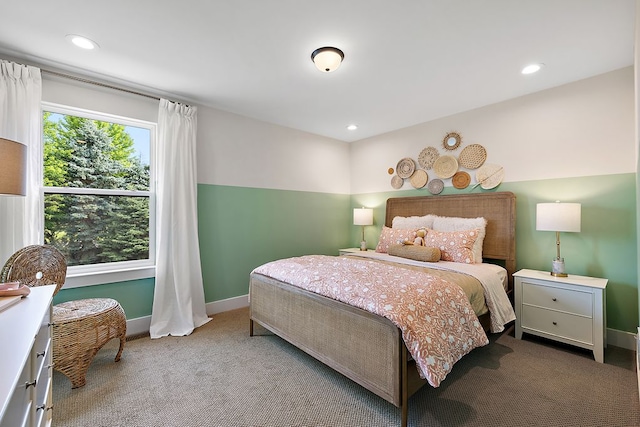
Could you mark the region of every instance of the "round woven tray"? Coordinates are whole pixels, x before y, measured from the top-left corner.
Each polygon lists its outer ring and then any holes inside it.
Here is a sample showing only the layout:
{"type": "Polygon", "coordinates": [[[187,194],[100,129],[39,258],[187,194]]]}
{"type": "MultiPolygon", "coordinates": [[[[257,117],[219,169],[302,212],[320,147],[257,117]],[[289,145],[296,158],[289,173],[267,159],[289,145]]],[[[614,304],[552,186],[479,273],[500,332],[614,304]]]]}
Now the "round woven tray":
{"type": "Polygon", "coordinates": [[[499,185],[502,181],[504,177],[504,169],[502,166],[494,164],[486,164],[476,171],[476,180],[479,185],[484,189],[490,189],[494,188],[499,185]]]}
{"type": "Polygon", "coordinates": [[[458,157],[458,161],[461,166],[468,169],[475,169],[483,165],[487,157],[486,149],[482,145],[478,144],[471,144],[464,148],[458,157]]]}
{"type": "Polygon", "coordinates": [[[462,189],[466,188],[469,184],[471,180],[471,179],[470,175],[466,172],[462,171],[458,171],[452,178],[452,183],[454,187],[458,189],[462,189]]]}
{"type": "Polygon", "coordinates": [[[427,170],[432,168],[434,163],[439,156],[439,151],[434,147],[430,146],[423,149],[420,153],[418,159],[420,166],[427,170]]]}
{"type": "Polygon", "coordinates": [[[436,174],[439,178],[444,179],[451,178],[455,174],[458,169],[458,163],[454,156],[448,155],[443,155],[438,158],[434,163],[433,168],[436,174]]]}
{"type": "Polygon", "coordinates": [[[428,175],[424,170],[420,169],[419,169],[414,172],[415,173],[411,176],[410,181],[413,187],[417,189],[423,188],[426,184],[428,180],[428,175]]]}
{"type": "Polygon", "coordinates": [[[439,194],[443,191],[444,185],[443,181],[439,179],[433,179],[428,183],[427,187],[430,193],[435,195],[439,194]]]}
{"type": "Polygon", "coordinates": [[[391,184],[392,188],[396,189],[400,189],[403,185],[404,184],[404,180],[397,175],[394,175],[391,180],[391,184]]]}
{"type": "Polygon", "coordinates": [[[415,170],[415,162],[410,158],[402,158],[398,163],[396,167],[396,172],[399,177],[405,179],[411,177],[415,170]]]}

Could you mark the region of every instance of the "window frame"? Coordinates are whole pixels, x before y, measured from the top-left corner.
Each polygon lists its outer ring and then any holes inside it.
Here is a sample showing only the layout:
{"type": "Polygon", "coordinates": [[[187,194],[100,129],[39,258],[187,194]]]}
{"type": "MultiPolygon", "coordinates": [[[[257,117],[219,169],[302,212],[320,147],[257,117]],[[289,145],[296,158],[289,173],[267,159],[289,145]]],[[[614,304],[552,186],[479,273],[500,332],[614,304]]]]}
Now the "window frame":
{"type": "MultiPolygon", "coordinates": [[[[44,239],[44,200],[45,194],[69,194],[145,197],[149,197],[149,258],[144,260],[124,261],[76,266],[68,266],[67,271],[67,277],[64,288],[72,288],[150,278],[155,277],[156,269],[155,261],[156,251],[156,171],[155,153],[157,132],[157,123],[80,108],[48,102],[41,102],[41,118],[47,112],[73,116],[147,129],[150,133],[149,162],[149,187],[148,191],[63,187],[44,187],[44,176],[41,185],[41,211],[43,227],[40,231],[40,236],[44,239]]],[[[44,170],[44,157],[41,157],[41,166],[44,170]]],[[[40,127],[44,130],[44,121],[40,127]]]]}

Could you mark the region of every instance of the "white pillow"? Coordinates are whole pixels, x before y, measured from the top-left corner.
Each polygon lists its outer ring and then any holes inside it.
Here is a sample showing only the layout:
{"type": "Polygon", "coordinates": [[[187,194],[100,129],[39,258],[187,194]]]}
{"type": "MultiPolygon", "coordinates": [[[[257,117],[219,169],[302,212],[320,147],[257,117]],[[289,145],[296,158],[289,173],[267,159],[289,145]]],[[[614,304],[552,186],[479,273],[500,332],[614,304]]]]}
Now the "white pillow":
{"type": "Polygon", "coordinates": [[[433,221],[436,216],[430,214],[423,216],[415,216],[407,217],[397,216],[393,218],[392,223],[392,228],[410,229],[414,229],[429,228],[433,229],[433,221]]]}
{"type": "Polygon", "coordinates": [[[482,253],[483,241],[486,234],[486,219],[482,217],[474,218],[444,217],[438,216],[434,216],[432,229],[436,231],[443,231],[447,232],[452,231],[463,231],[477,228],[479,230],[478,237],[475,242],[472,250],[475,263],[482,263],[482,253]]]}

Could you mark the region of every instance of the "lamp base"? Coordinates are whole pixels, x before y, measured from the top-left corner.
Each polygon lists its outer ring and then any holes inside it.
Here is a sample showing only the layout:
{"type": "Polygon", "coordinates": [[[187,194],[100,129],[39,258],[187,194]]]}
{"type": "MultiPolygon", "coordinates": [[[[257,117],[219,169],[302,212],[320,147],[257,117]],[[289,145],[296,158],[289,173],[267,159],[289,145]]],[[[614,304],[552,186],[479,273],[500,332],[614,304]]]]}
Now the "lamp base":
{"type": "Polygon", "coordinates": [[[367,251],[367,245],[366,241],[362,240],[364,241],[361,241],[360,246],[360,251],[367,251]]]}
{"type": "Polygon", "coordinates": [[[552,262],[552,271],[549,273],[553,276],[558,277],[568,277],[568,273],[567,275],[565,268],[564,258],[555,258],[552,262]]]}
{"type": "Polygon", "coordinates": [[[566,273],[561,273],[553,272],[553,271],[549,274],[555,277],[568,277],[568,274],[566,273]]]}

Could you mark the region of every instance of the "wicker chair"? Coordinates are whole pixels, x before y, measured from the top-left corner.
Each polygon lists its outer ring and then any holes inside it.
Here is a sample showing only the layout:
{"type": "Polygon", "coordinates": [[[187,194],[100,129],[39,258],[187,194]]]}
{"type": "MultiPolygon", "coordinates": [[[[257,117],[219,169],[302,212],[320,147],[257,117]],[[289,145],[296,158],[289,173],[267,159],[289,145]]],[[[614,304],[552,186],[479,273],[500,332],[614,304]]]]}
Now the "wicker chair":
{"type": "MultiPolygon", "coordinates": [[[[126,315],[118,302],[109,298],[96,298],[64,302],[53,306],[53,356],[54,368],[65,375],[71,380],[72,388],[83,387],[86,383],[86,373],[96,353],[109,341],[114,338],[120,338],[120,346],[114,361],[119,361],[124,348],[126,332],[126,315]]],[[[19,250],[8,259],[0,273],[0,282],[17,281],[30,287],[55,284],[56,288],[54,294],[58,292],[65,282],[67,266],[63,255],[55,247],[47,245],[31,245],[19,250]]]]}

